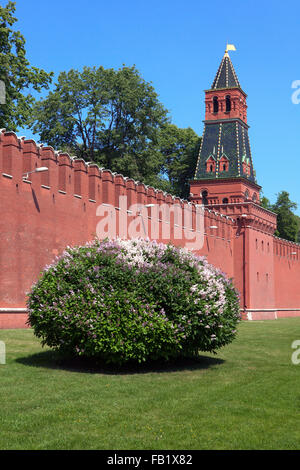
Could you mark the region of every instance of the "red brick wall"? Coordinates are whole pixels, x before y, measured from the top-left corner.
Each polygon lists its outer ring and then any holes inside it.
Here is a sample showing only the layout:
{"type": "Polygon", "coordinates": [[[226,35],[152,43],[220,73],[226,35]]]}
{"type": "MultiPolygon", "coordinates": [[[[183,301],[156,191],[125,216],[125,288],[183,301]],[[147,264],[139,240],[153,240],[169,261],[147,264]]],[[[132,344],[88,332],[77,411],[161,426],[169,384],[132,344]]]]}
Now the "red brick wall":
{"type": "MultiPolygon", "coordinates": [[[[176,204],[183,208],[188,206],[193,213],[193,228],[195,229],[195,205],[119,175],[65,154],[56,152],[50,147],[39,146],[32,140],[18,139],[14,133],[0,132],[0,139],[0,238],[0,328],[24,327],[26,319],[26,293],[38,278],[42,269],[67,247],[82,244],[94,238],[101,216],[97,215],[97,209],[103,203],[112,205],[116,214],[123,217],[123,221],[117,218],[116,235],[127,236],[123,232],[124,220],[131,221],[134,216],[126,211],[133,203],[153,204],[173,208],[176,204]],[[42,166],[48,166],[49,172],[30,174],[26,183],[21,175],[42,166]],[[119,196],[127,196],[126,206],[119,208],[119,196]]],[[[218,267],[232,278],[241,295],[241,305],[246,319],[261,319],[300,315],[300,245],[284,241],[272,236],[274,222],[272,214],[251,203],[241,205],[237,201],[236,205],[226,206],[222,215],[222,206],[204,210],[204,244],[195,251],[199,254],[207,256],[208,261],[218,267]],[[239,229],[237,221],[243,211],[252,223],[239,229]]],[[[168,242],[183,246],[187,240],[176,238],[174,223],[184,226],[184,220],[176,221],[171,213],[170,236],[162,237],[162,222],[159,222],[159,241],[168,242]]],[[[150,239],[151,235],[150,228],[152,209],[147,210],[150,239]]]]}
{"type": "MultiPolygon", "coordinates": [[[[32,140],[21,140],[13,133],[3,131],[0,135],[0,207],[1,211],[0,226],[1,239],[0,252],[0,328],[24,326],[25,319],[26,293],[38,278],[41,270],[68,246],[83,244],[95,237],[98,222],[102,219],[97,214],[97,207],[103,203],[119,207],[119,195],[127,195],[127,208],[134,203],[167,205],[171,207],[178,203],[182,208],[189,205],[195,213],[194,205],[120,175],[113,174],[108,170],[100,170],[95,164],[89,165],[80,159],[71,159],[68,154],[57,153],[50,147],[40,147],[32,140]],[[50,171],[30,174],[26,183],[22,176],[24,172],[46,165],[50,171]]],[[[233,220],[210,211],[205,210],[205,232],[204,245],[197,253],[207,256],[208,261],[225,271],[229,276],[233,276],[233,220]],[[209,228],[217,225],[217,229],[209,228]]],[[[170,239],[158,239],[164,242],[172,241],[175,245],[184,245],[184,240],[175,239],[174,229],[171,222],[170,239]]],[[[117,235],[120,235],[121,226],[117,221],[117,235]]],[[[132,220],[132,215],[125,213],[128,220],[132,220]]],[[[115,210],[117,215],[122,211],[115,210]]],[[[172,214],[171,221],[175,221],[172,214]]],[[[160,236],[162,229],[160,222],[160,236]]]]}
{"type": "Polygon", "coordinates": [[[277,309],[277,317],[295,316],[300,314],[300,245],[280,239],[274,237],[274,246],[273,250],[274,256],[275,278],[275,300],[277,309]]]}

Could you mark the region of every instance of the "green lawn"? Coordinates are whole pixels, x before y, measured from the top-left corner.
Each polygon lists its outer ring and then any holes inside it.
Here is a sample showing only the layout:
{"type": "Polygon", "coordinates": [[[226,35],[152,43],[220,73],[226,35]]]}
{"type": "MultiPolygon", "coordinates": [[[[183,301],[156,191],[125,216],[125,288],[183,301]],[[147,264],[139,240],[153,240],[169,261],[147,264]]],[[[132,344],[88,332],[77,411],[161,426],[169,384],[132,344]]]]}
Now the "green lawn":
{"type": "Polygon", "coordinates": [[[300,318],[273,321],[257,322],[242,322],[239,327],[239,334],[234,343],[220,351],[217,355],[205,354],[197,361],[188,361],[163,367],[153,366],[147,369],[114,371],[110,369],[85,367],[81,364],[61,362],[57,356],[47,348],[42,348],[31,330],[0,330],[0,339],[6,343],[6,365],[0,365],[0,392],[1,400],[0,423],[0,449],[158,449],[300,449],[300,365],[293,365],[291,360],[293,340],[300,339],[300,318]]]}

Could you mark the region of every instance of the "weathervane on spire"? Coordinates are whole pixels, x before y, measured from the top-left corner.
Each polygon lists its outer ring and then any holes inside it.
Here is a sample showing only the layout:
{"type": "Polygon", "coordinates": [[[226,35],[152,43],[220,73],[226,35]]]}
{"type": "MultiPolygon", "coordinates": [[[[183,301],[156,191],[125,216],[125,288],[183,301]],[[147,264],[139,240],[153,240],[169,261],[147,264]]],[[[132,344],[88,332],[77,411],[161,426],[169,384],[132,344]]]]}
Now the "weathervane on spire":
{"type": "Polygon", "coordinates": [[[228,53],[229,50],[236,51],[236,49],[234,45],[232,44],[228,44],[227,42],[225,53],[228,53]]]}

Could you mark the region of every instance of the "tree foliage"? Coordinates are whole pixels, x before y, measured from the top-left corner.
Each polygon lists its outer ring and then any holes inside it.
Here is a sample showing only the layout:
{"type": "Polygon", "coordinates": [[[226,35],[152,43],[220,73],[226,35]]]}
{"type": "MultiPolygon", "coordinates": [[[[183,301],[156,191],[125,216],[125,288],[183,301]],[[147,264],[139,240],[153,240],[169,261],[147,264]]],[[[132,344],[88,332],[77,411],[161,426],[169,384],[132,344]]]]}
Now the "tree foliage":
{"type": "Polygon", "coordinates": [[[271,204],[270,200],[265,196],[261,195],[260,202],[263,207],[277,214],[277,228],[275,232],[275,235],[281,238],[299,243],[300,239],[299,235],[300,229],[300,219],[293,211],[297,208],[297,204],[291,201],[289,195],[288,191],[282,191],[277,194],[277,199],[275,203],[271,204]]]}
{"type": "Polygon", "coordinates": [[[297,204],[291,201],[289,197],[289,193],[285,191],[281,191],[277,196],[277,199],[275,203],[272,207],[272,209],[277,215],[277,229],[275,235],[290,241],[297,241],[298,229],[298,223],[297,216],[293,212],[293,210],[297,209],[297,204]]]}
{"type": "Polygon", "coordinates": [[[163,156],[163,161],[164,161],[162,169],[163,174],[166,175],[169,187],[168,190],[183,198],[188,198],[189,194],[189,181],[193,178],[195,170],[201,139],[191,128],[182,129],[173,124],[167,123],[161,130],[159,138],[159,149],[163,156]]]}
{"type": "Polygon", "coordinates": [[[161,155],[157,147],[158,132],[161,126],[167,122],[167,111],[159,101],[158,96],[152,85],[144,80],[134,66],[130,67],[124,66],[118,70],[100,68],[84,67],[82,72],[75,70],[61,73],[53,91],[44,99],[39,101],[35,109],[33,124],[33,131],[39,134],[42,141],[46,142],[56,148],[67,149],[88,161],[94,161],[102,166],[136,179],[142,179],[150,183],[151,178],[159,173],[162,164],[161,155]]]}
{"type": "Polygon", "coordinates": [[[167,111],[160,102],[153,86],[142,78],[135,66],[129,67],[124,66],[118,70],[101,67],[84,67],[82,71],[72,70],[60,74],[54,88],[45,99],[39,101],[35,108],[32,124],[33,131],[40,135],[40,139],[55,148],[67,151],[83,158],[87,161],[94,161],[101,166],[182,197],[188,197],[188,180],[192,178],[196,163],[197,151],[200,139],[191,128],[181,129],[170,123],[167,111]]]}
{"type": "Polygon", "coordinates": [[[53,73],[47,73],[43,70],[32,66],[26,58],[25,42],[25,38],[20,32],[15,30],[13,26],[17,19],[14,15],[16,9],[15,2],[9,1],[5,7],[0,6],[0,79],[5,85],[5,104],[0,104],[0,127],[16,131],[20,127],[26,126],[30,121],[32,107],[35,101],[34,96],[28,91],[31,88],[36,91],[40,92],[42,88],[48,88],[53,73]]]}
{"type": "Polygon", "coordinates": [[[300,243],[300,217],[297,215],[295,216],[297,221],[298,226],[297,231],[296,242],[299,243],[300,243]]]}
{"type": "Polygon", "coordinates": [[[266,209],[270,210],[271,212],[272,210],[272,205],[270,201],[267,197],[262,194],[261,193],[260,200],[260,205],[266,209]]]}

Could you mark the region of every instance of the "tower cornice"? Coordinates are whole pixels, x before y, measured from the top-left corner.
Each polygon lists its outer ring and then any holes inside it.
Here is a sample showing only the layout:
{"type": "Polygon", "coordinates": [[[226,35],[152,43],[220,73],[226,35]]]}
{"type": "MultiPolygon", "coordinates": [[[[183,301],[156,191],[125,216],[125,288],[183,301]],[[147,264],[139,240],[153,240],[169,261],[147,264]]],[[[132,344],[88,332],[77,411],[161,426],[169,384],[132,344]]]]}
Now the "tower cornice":
{"type": "Polygon", "coordinates": [[[221,123],[238,122],[246,128],[249,129],[250,127],[247,123],[239,118],[231,117],[233,118],[227,118],[212,120],[203,120],[202,122],[205,124],[209,125],[213,125],[221,123]]]}
{"type": "MultiPolygon", "coordinates": [[[[245,183],[255,190],[259,191],[263,188],[262,187],[256,183],[243,177],[237,177],[225,178],[219,177],[218,180],[223,182],[221,183],[231,185],[234,181],[234,183],[239,182],[246,184],[245,183]]],[[[216,178],[201,178],[199,179],[194,179],[189,181],[190,184],[196,184],[198,183],[203,184],[216,183],[216,178]]]]}
{"type": "Polygon", "coordinates": [[[225,87],[214,89],[215,88],[205,89],[204,92],[207,93],[215,93],[219,92],[226,91],[226,92],[230,90],[237,90],[241,92],[244,96],[246,99],[248,95],[245,93],[241,87],[233,86],[231,87],[225,87]]]}

